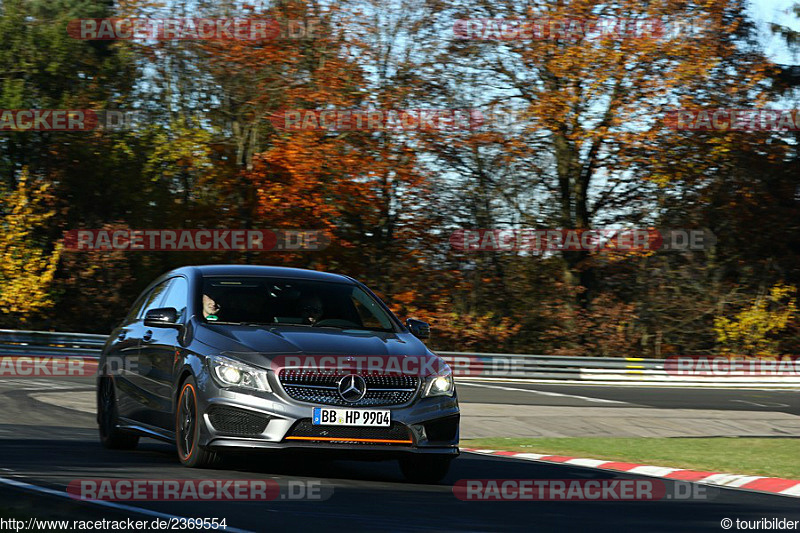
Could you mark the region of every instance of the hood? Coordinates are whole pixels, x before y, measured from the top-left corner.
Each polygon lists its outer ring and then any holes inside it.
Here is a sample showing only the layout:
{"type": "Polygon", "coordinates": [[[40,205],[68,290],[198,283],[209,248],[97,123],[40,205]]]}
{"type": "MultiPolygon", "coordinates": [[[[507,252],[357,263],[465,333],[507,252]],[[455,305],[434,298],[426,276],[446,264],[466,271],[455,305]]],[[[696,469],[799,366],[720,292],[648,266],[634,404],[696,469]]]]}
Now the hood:
{"type": "Polygon", "coordinates": [[[259,366],[269,365],[278,356],[297,355],[407,356],[429,356],[433,353],[418,339],[410,333],[379,332],[356,330],[343,330],[331,328],[316,328],[286,325],[276,326],[243,326],[207,324],[201,324],[195,331],[195,339],[213,349],[209,352],[232,356],[259,366]]]}

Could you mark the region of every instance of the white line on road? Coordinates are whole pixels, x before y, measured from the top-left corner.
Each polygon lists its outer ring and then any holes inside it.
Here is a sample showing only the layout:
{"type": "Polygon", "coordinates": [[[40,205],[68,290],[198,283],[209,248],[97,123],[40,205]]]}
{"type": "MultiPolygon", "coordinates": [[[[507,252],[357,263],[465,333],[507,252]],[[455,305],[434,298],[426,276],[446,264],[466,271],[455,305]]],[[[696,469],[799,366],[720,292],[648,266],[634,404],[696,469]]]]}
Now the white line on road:
{"type": "Polygon", "coordinates": [[[0,387],[9,387],[15,390],[62,390],[69,389],[86,388],[94,385],[90,383],[85,384],[69,382],[70,383],[60,382],[60,383],[55,380],[41,380],[24,378],[6,379],[0,378],[0,387]]]}
{"type": "Polygon", "coordinates": [[[578,399],[595,403],[604,403],[626,405],[633,405],[628,402],[605,399],[560,393],[531,389],[527,389],[474,383],[458,382],[458,386],[466,386],[486,388],[501,390],[524,392],[546,396],[555,397],[562,397],[578,399]]]}
{"type": "Polygon", "coordinates": [[[748,404],[759,407],[788,407],[788,404],[770,402],[763,404],[745,400],[729,400],[732,402],[737,402],[741,403],[748,404]]]}

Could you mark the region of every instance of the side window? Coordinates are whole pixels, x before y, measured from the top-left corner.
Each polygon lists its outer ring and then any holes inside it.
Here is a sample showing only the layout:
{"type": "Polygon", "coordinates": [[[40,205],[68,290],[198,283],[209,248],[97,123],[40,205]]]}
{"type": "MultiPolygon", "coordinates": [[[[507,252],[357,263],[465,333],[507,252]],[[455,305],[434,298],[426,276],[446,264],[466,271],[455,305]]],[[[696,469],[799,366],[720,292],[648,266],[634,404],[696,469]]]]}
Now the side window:
{"type": "Polygon", "coordinates": [[[169,282],[169,288],[166,296],[160,304],[159,307],[174,307],[178,312],[178,316],[182,317],[187,306],[188,296],[188,283],[184,277],[174,277],[169,282]]]}
{"type": "Polygon", "coordinates": [[[135,303],[131,308],[128,314],[125,319],[125,323],[130,323],[136,320],[140,315],[140,313],[148,298],[150,293],[145,292],[139,296],[135,303]]]}
{"type": "Polygon", "coordinates": [[[160,305],[169,282],[169,280],[155,286],[148,296],[145,305],[141,309],[137,318],[143,318],[147,311],[156,308],[164,306],[160,305]]]}

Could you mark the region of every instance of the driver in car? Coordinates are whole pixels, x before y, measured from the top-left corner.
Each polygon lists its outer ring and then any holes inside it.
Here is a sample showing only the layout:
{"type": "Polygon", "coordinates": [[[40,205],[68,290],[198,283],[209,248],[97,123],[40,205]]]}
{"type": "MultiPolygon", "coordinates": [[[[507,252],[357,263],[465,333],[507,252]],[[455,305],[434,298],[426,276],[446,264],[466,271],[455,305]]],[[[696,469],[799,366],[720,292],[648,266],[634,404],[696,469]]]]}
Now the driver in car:
{"type": "Polygon", "coordinates": [[[212,321],[218,320],[217,314],[222,307],[210,296],[206,294],[203,294],[202,302],[203,304],[203,315],[205,319],[212,321]]]}
{"type": "Polygon", "coordinates": [[[323,315],[323,306],[321,301],[318,296],[312,295],[304,298],[300,301],[299,305],[301,317],[304,323],[313,325],[319,321],[323,315]]]}

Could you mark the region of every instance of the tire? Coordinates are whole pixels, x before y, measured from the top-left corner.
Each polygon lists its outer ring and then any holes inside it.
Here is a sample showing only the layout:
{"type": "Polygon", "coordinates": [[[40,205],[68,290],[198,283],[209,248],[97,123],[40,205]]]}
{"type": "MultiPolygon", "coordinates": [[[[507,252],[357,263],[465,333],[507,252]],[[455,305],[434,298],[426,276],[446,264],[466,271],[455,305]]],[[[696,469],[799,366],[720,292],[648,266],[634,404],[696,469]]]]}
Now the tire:
{"type": "Polygon", "coordinates": [[[427,455],[413,456],[404,457],[399,460],[400,468],[406,480],[413,483],[428,484],[438,484],[449,472],[450,464],[453,458],[449,456],[427,455]]]}
{"type": "Polygon", "coordinates": [[[97,398],[97,406],[99,433],[101,443],[105,448],[112,449],[134,449],[138,444],[139,440],[139,436],[131,433],[125,432],[119,429],[118,424],[118,414],[114,384],[111,378],[103,377],[98,385],[97,398]]]}
{"type": "Polygon", "coordinates": [[[219,462],[219,455],[206,450],[198,444],[200,435],[200,422],[202,415],[199,411],[197,403],[197,384],[193,376],[189,376],[180,385],[175,412],[175,435],[178,457],[180,461],[184,466],[192,468],[206,468],[219,462]]]}

